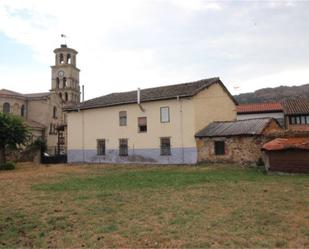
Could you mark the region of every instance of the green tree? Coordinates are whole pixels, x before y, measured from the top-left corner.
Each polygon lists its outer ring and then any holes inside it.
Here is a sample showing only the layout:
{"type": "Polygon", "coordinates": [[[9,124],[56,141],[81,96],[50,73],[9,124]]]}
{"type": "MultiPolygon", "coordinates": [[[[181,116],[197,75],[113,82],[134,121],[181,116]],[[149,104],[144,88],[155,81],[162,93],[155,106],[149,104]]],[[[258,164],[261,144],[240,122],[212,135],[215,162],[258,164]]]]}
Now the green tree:
{"type": "Polygon", "coordinates": [[[7,114],[0,112],[0,164],[2,164],[6,162],[6,158],[5,154],[8,147],[12,147],[15,148],[18,146],[22,145],[26,145],[27,142],[30,137],[30,133],[27,127],[19,117],[13,115],[7,114]]]}

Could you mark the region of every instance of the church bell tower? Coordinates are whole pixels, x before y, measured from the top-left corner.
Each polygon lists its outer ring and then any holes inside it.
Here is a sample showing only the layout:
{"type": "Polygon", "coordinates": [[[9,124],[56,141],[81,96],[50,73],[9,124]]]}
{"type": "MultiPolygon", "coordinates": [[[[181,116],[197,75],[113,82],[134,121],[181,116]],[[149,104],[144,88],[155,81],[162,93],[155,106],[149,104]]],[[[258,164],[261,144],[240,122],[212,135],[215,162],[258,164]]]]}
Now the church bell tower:
{"type": "Polygon", "coordinates": [[[52,85],[51,92],[58,94],[63,101],[64,107],[74,105],[80,103],[80,95],[79,74],[80,70],[76,66],[76,56],[78,52],[72,48],[68,48],[66,44],[62,44],[61,47],[54,50],[55,56],[55,65],[51,66],[52,72],[52,85]]]}

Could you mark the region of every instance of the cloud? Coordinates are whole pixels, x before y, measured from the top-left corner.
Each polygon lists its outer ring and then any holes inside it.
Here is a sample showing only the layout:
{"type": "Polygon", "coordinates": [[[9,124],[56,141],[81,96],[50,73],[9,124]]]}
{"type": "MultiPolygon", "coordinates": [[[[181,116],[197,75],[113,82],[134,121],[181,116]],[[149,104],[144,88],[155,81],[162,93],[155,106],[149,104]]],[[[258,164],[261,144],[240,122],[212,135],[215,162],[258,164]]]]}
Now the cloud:
{"type": "MultiPolygon", "coordinates": [[[[133,0],[129,1],[121,0],[108,1],[90,0],[85,1],[61,0],[2,0],[0,4],[0,31],[12,40],[29,47],[33,53],[33,58],[39,63],[46,66],[46,70],[34,68],[26,72],[21,68],[17,68],[24,76],[24,80],[31,83],[20,89],[49,89],[50,85],[49,65],[54,64],[53,49],[61,43],[60,34],[65,33],[68,37],[68,45],[79,51],[77,62],[81,72],[81,83],[86,85],[86,98],[93,97],[111,92],[134,89],[138,86],[142,88],[199,79],[204,77],[221,76],[232,92],[234,85],[243,85],[251,82],[252,90],[264,85],[263,80],[277,82],[283,79],[281,75],[285,75],[288,80],[283,83],[293,84],[292,80],[297,73],[302,76],[304,83],[309,81],[307,75],[301,72],[309,63],[309,52],[308,15],[309,3],[301,2],[281,1],[257,3],[192,0],[133,0]]],[[[21,77],[10,76],[4,69],[0,76],[1,82],[7,82],[5,88],[19,87],[21,77]]]]}

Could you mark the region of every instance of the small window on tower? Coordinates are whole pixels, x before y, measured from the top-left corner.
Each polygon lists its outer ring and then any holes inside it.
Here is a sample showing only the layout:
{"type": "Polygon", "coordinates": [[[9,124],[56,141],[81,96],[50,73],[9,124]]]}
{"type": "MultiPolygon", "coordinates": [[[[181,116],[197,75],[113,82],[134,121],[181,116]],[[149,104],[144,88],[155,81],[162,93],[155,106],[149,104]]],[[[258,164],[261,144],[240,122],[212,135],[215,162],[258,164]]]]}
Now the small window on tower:
{"type": "Polygon", "coordinates": [[[65,101],[68,101],[68,94],[69,93],[65,92],[65,101]]]}
{"type": "Polygon", "coordinates": [[[55,118],[56,120],[57,116],[57,108],[55,107],[53,107],[53,118],[55,118]]]}
{"type": "Polygon", "coordinates": [[[64,57],[62,53],[61,52],[59,60],[60,64],[63,64],[64,62],[64,57]]]}
{"type": "Polygon", "coordinates": [[[65,76],[63,79],[63,88],[67,88],[67,80],[65,76]]]}
{"type": "Polygon", "coordinates": [[[56,79],[56,88],[59,89],[60,87],[60,80],[58,76],[56,79]]]}
{"type": "Polygon", "coordinates": [[[67,54],[67,63],[70,64],[71,64],[71,55],[69,54],[67,54]]]}

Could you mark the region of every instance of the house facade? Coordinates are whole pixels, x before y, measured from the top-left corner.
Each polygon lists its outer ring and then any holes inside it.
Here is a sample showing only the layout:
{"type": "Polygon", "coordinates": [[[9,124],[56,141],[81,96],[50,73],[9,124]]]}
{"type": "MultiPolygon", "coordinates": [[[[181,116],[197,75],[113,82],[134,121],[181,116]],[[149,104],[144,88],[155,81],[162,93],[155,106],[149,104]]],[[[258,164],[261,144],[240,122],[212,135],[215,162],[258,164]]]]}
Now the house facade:
{"type": "Polygon", "coordinates": [[[77,108],[67,108],[68,126],[68,162],[72,163],[77,162],[102,163],[127,162],[183,164],[192,164],[197,162],[197,149],[194,134],[206,125],[215,120],[236,120],[236,102],[218,77],[199,81],[169,86],[146,89],[128,92],[110,94],[81,103],[77,108]]]}
{"type": "Polygon", "coordinates": [[[287,130],[296,131],[303,132],[301,131],[308,132],[309,130],[309,99],[298,99],[294,100],[290,99],[291,100],[286,100],[283,102],[284,114],[285,126],[287,130]]]}

